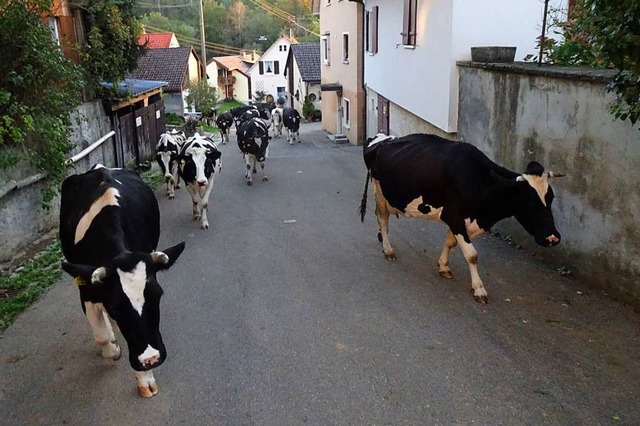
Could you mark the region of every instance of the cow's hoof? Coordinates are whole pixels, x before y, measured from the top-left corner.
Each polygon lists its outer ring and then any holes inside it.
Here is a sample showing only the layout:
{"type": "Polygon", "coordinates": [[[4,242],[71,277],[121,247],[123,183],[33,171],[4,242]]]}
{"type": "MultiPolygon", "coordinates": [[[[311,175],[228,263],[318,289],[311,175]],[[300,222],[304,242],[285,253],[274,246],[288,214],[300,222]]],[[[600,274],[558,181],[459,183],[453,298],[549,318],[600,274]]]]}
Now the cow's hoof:
{"type": "Polygon", "coordinates": [[[169,195],[168,198],[172,200],[175,199],[175,195],[169,195]]]}
{"type": "Polygon", "coordinates": [[[293,145],[293,142],[291,141],[288,143],[291,145],[293,145]]]}
{"type": "Polygon", "coordinates": [[[257,173],[257,171],[258,170],[254,169],[252,171],[253,174],[257,173]]]}
{"type": "Polygon", "coordinates": [[[262,179],[262,181],[268,181],[268,177],[267,176],[263,176],[262,179]]]}
{"type": "Polygon", "coordinates": [[[120,360],[122,353],[121,347],[115,342],[111,342],[116,346],[117,353],[111,358],[113,361],[117,361],[120,360]]]}
{"type": "Polygon", "coordinates": [[[298,139],[298,143],[301,143],[300,139],[299,141],[298,139]]]}
{"type": "Polygon", "coordinates": [[[397,259],[394,253],[388,254],[385,253],[385,259],[388,261],[396,261],[397,259]]]}
{"type": "Polygon", "coordinates": [[[150,398],[158,394],[158,388],[156,383],[151,383],[147,386],[138,386],[138,392],[141,397],[146,398],[150,398]]]}
{"type": "Polygon", "coordinates": [[[252,186],[252,181],[247,181],[247,186],[252,186]]]}
{"type": "Polygon", "coordinates": [[[377,237],[379,242],[382,243],[383,241],[381,232],[378,232],[377,237]]]}
{"type": "Polygon", "coordinates": [[[453,279],[453,274],[449,271],[439,271],[439,275],[443,278],[448,279],[453,279]]]}
{"type": "Polygon", "coordinates": [[[209,225],[207,221],[206,223],[202,223],[201,225],[201,229],[206,230],[209,228],[209,225]]]}
{"type": "Polygon", "coordinates": [[[476,302],[483,304],[487,304],[489,303],[488,298],[488,296],[478,296],[474,295],[474,298],[476,302]]]}

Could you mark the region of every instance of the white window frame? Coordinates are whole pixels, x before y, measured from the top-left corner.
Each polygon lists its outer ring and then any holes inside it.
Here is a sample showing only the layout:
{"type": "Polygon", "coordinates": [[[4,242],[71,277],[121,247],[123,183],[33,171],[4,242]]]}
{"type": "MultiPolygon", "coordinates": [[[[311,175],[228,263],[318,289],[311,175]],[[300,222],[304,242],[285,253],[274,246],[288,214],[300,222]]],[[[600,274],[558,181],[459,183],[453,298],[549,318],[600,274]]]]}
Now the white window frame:
{"type": "Polygon", "coordinates": [[[342,63],[344,64],[348,64],[349,62],[349,32],[343,32],[342,35],[342,63]]]}
{"type": "Polygon", "coordinates": [[[52,40],[59,46],[61,46],[60,35],[60,30],[59,25],[58,18],[54,16],[50,16],[48,20],[48,23],[51,33],[52,40]]]}
{"type": "Polygon", "coordinates": [[[263,66],[264,74],[267,75],[274,75],[275,73],[275,61],[271,60],[264,60],[263,62],[263,66]],[[271,63],[271,71],[267,71],[267,63],[271,63]]]}
{"type": "Polygon", "coordinates": [[[350,101],[347,97],[343,97],[342,104],[342,118],[343,126],[347,128],[350,128],[350,114],[351,110],[350,105],[350,101]]]}
{"type": "Polygon", "coordinates": [[[321,36],[321,48],[322,60],[324,65],[330,66],[330,33],[327,33],[321,36]]]}

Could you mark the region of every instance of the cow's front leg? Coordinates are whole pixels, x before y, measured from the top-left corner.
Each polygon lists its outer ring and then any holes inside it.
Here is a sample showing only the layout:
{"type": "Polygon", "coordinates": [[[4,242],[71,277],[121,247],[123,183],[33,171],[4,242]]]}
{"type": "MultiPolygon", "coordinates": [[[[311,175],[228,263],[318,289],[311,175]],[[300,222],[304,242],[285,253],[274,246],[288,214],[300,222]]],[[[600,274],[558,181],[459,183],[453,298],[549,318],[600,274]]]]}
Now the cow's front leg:
{"type": "Polygon", "coordinates": [[[247,185],[250,186],[252,185],[252,181],[251,166],[250,157],[247,153],[247,155],[245,155],[246,166],[246,170],[245,177],[247,181],[247,185]]]}
{"type": "Polygon", "coordinates": [[[299,131],[296,131],[295,134],[295,138],[298,143],[300,143],[301,142],[299,136],[299,131]]]}
{"type": "Polygon", "coordinates": [[[152,371],[151,370],[147,371],[136,371],[135,374],[137,385],[138,392],[140,396],[146,398],[150,398],[154,396],[158,393],[158,388],[152,371]]]}
{"type": "Polygon", "coordinates": [[[287,130],[287,140],[291,146],[293,143],[293,138],[292,131],[288,129],[287,130]]]}
{"type": "Polygon", "coordinates": [[[194,221],[199,220],[201,216],[200,213],[200,201],[201,203],[200,196],[199,187],[193,183],[188,183],[186,188],[191,197],[192,201],[192,217],[194,221]]]}
{"type": "Polygon", "coordinates": [[[449,229],[446,234],[442,251],[440,257],[438,261],[439,273],[441,277],[449,279],[454,278],[449,267],[449,255],[451,250],[457,245],[457,241],[450,229],[449,229]]]}
{"type": "Polygon", "coordinates": [[[179,189],[180,187],[180,177],[178,167],[176,166],[174,171],[173,173],[173,177],[174,189],[179,189]]]}
{"type": "Polygon", "coordinates": [[[116,339],[107,314],[104,310],[102,304],[96,304],[89,302],[84,303],[87,318],[92,330],[96,343],[100,346],[102,357],[106,359],[111,359],[115,361],[119,360],[122,352],[120,346],[117,344],[116,339]]]}
{"type": "Polygon", "coordinates": [[[211,176],[208,183],[204,189],[201,198],[201,205],[202,209],[201,220],[201,228],[205,230],[209,228],[209,224],[207,216],[208,204],[208,200],[210,195],[211,189],[212,191],[214,177],[211,176]]]}
{"type": "Polygon", "coordinates": [[[455,237],[469,266],[471,278],[472,290],[473,291],[475,300],[480,303],[488,303],[488,295],[479,275],[477,266],[478,260],[478,255],[476,250],[470,242],[465,242],[465,236],[461,234],[456,234],[455,237]]]}

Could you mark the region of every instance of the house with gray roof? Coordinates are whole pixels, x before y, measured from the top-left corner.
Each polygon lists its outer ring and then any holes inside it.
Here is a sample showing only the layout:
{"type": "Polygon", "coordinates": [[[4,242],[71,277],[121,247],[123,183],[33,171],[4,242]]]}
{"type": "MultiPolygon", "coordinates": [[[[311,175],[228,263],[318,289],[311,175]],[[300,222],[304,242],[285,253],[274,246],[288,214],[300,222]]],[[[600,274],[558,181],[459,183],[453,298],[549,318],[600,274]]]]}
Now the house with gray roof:
{"type": "Polygon", "coordinates": [[[285,75],[287,77],[288,91],[291,95],[288,100],[289,105],[297,110],[303,116],[302,106],[305,99],[307,98],[313,103],[316,110],[321,110],[321,96],[320,85],[321,81],[320,62],[320,42],[306,42],[291,45],[286,64],[285,75]]]}
{"type": "Polygon", "coordinates": [[[163,81],[168,83],[164,89],[162,97],[165,103],[166,112],[172,112],[181,116],[189,111],[186,102],[190,82],[205,78],[202,64],[194,49],[189,46],[187,47],[160,48],[148,49],[139,60],[136,70],[127,75],[127,78],[144,80],[163,81]]]}

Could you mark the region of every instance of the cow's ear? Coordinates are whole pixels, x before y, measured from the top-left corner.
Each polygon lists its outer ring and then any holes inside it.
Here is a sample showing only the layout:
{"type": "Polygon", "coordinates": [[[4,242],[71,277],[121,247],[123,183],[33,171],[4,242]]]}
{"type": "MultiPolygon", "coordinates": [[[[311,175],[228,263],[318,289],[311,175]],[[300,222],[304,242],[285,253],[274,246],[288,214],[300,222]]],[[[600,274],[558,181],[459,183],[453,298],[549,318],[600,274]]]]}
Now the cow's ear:
{"type": "Polygon", "coordinates": [[[531,175],[542,176],[544,171],[544,167],[536,161],[532,161],[528,163],[526,170],[524,174],[531,175]]]}
{"type": "Polygon", "coordinates": [[[208,156],[214,161],[220,158],[221,156],[221,152],[218,150],[211,150],[211,151],[208,156]]]}
{"type": "Polygon", "coordinates": [[[94,266],[81,264],[75,264],[66,262],[62,262],[61,266],[63,270],[73,277],[77,285],[86,285],[92,283],[92,274],[96,268],[94,266]]]}
{"type": "Polygon", "coordinates": [[[185,246],[185,242],[181,242],[181,243],[166,249],[160,252],[153,252],[151,255],[152,260],[159,270],[166,269],[170,268],[180,256],[184,250],[185,246]]]}

